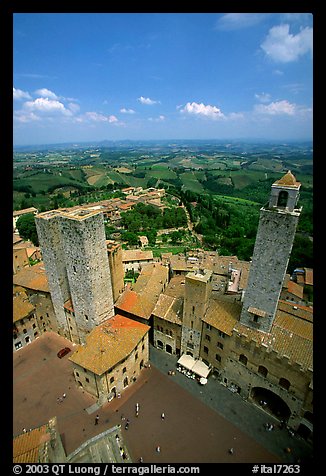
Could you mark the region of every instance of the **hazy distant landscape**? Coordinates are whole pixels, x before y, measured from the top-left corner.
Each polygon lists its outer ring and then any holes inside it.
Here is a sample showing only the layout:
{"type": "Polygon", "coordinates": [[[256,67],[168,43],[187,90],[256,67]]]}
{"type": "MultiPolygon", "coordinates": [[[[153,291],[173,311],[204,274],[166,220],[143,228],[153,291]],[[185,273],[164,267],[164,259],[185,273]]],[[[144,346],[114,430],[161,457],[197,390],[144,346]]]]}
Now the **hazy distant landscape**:
{"type": "MultiPolygon", "coordinates": [[[[256,234],[260,207],[266,203],[272,183],[290,170],[302,184],[300,192],[300,204],[303,208],[292,255],[294,261],[304,259],[306,267],[312,265],[312,251],[313,155],[312,142],[294,143],[203,141],[132,141],[113,142],[105,141],[97,143],[64,144],[30,147],[19,147],[14,149],[13,198],[14,211],[35,206],[40,212],[59,207],[68,207],[116,197],[125,198],[120,189],[128,187],[165,188],[169,197],[176,197],[184,203],[195,226],[194,230],[203,237],[201,245],[209,249],[218,249],[221,254],[234,254],[243,259],[250,259],[256,234]]],[[[156,224],[149,221],[147,230],[145,225],[138,231],[148,235],[156,224]]],[[[180,236],[178,242],[192,246],[199,245],[180,236]]],[[[107,238],[117,231],[114,227],[107,225],[107,238]]],[[[168,200],[167,207],[175,206],[175,202],[168,200]]],[[[136,211],[127,211],[130,216],[136,211]]],[[[133,224],[132,231],[136,229],[133,224]]]]}

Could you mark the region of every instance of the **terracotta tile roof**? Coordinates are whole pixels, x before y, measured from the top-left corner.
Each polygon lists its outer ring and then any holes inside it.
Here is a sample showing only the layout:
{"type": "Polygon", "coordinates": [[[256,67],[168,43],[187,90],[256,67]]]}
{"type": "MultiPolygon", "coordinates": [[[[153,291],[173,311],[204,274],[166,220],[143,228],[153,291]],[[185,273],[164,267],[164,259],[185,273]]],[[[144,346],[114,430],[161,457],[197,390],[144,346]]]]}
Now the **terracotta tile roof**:
{"type": "Polygon", "coordinates": [[[14,216],[19,216],[24,214],[38,212],[37,208],[31,207],[26,209],[15,211],[13,211],[13,216],[16,217],[14,216]]]}
{"type": "Polygon", "coordinates": [[[290,169],[283,177],[273,183],[276,185],[279,185],[289,187],[294,187],[296,188],[300,186],[300,182],[297,182],[295,176],[291,173],[290,169]]]}
{"type": "Polygon", "coordinates": [[[149,319],[151,315],[153,309],[156,304],[149,301],[145,295],[141,295],[133,290],[126,289],[118,299],[115,305],[117,309],[142,318],[149,319]]]}
{"type": "Polygon", "coordinates": [[[234,328],[238,321],[240,315],[241,309],[241,305],[237,302],[220,301],[217,299],[211,299],[207,310],[203,320],[205,322],[220,330],[231,337],[234,328]]]}
{"type": "Polygon", "coordinates": [[[152,313],[155,316],[165,320],[169,322],[175,323],[180,325],[182,324],[183,310],[183,302],[184,302],[183,298],[176,298],[169,296],[165,294],[161,294],[154,309],[152,313]]]}
{"type": "Polygon", "coordinates": [[[95,327],[86,338],[86,343],[77,347],[75,351],[69,358],[69,360],[98,375],[101,375],[129,356],[136,346],[146,334],[151,327],[120,315],[116,315],[100,325],[95,327]]]}
{"type": "Polygon", "coordinates": [[[300,298],[301,300],[303,297],[303,287],[293,281],[289,280],[288,283],[288,287],[287,285],[288,292],[300,298]]]}
{"type": "Polygon", "coordinates": [[[16,322],[24,318],[29,316],[33,311],[34,313],[35,308],[29,301],[27,295],[23,292],[18,295],[19,296],[14,296],[13,299],[13,322],[16,322]]]}
{"type": "Polygon", "coordinates": [[[304,268],[305,274],[305,284],[308,285],[313,285],[313,269],[309,268],[304,268]]]}
{"type": "Polygon", "coordinates": [[[270,351],[275,350],[280,356],[289,358],[291,362],[299,364],[305,369],[313,369],[313,327],[312,322],[308,321],[288,312],[279,309],[277,311],[272,328],[270,333],[265,333],[245,326],[239,322],[236,323],[234,330],[241,335],[245,336],[259,345],[262,345],[270,351]]]}
{"type": "Polygon", "coordinates": [[[132,250],[122,250],[122,260],[123,262],[136,261],[149,260],[153,260],[153,253],[152,251],[132,250]]]}
{"type": "Polygon", "coordinates": [[[313,322],[313,308],[297,304],[289,303],[288,301],[280,300],[279,299],[278,308],[281,311],[287,312],[287,313],[310,322],[313,322]]]}
{"type": "Polygon", "coordinates": [[[48,441],[50,440],[50,435],[47,431],[47,424],[42,426],[34,429],[18,436],[13,439],[13,463],[36,463],[40,461],[39,455],[41,447],[48,441]]]}
{"type": "Polygon", "coordinates": [[[23,269],[13,276],[13,284],[26,288],[38,291],[49,292],[48,280],[45,271],[44,264],[45,263],[41,262],[33,266],[23,269]]]}

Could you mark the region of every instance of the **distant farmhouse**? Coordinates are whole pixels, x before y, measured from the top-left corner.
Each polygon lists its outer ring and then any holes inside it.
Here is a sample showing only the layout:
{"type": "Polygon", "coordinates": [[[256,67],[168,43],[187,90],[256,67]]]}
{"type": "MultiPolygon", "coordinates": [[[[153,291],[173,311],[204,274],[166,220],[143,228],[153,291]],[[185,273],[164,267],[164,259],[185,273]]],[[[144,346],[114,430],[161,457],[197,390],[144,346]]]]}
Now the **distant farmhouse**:
{"type": "MultiPolygon", "coordinates": [[[[96,206],[48,211],[36,216],[37,230],[44,263],[36,266],[34,275],[29,276],[25,268],[14,276],[15,303],[14,350],[38,337],[35,333],[51,329],[78,345],[70,358],[77,384],[103,402],[114,398],[136,380],[149,359],[149,343],[178,358],[177,369],[204,384],[213,375],[223,385],[249,402],[258,405],[307,439],[313,438],[313,309],[309,297],[313,282],[313,270],[299,267],[291,278],[286,272],[301,209],[297,207],[300,185],[290,171],[272,185],[269,200],[261,210],[252,262],[239,261],[236,256],[220,256],[215,252],[195,250],[184,255],[164,254],[160,263],[137,249],[125,253],[116,242],[105,240],[104,211],[96,206]],[[132,268],[140,272],[137,282],[123,286],[124,271],[132,268]],[[42,295],[46,296],[42,310],[38,312],[42,295]]],[[[141,191],[125,189],[126,197],[135,196],[141,197],[141,191]]],[[[160,191],[151,190],[156,194],[160,199],[160,191]]]]}

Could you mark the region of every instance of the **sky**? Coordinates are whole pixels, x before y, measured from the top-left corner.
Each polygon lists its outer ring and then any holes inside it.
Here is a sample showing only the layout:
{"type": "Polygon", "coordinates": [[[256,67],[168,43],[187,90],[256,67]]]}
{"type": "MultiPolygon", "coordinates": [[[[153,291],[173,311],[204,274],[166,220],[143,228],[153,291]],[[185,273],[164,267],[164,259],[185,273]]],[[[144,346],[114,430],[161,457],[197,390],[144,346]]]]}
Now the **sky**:
{"type": "Polygon", "coordinates": [[[14,146],[110,140],[236,139],[297,140],[312,140],[313,64],[313,16],[307,13],[56,13],[15,13],[13,22],[13,120],[14,146]]]}

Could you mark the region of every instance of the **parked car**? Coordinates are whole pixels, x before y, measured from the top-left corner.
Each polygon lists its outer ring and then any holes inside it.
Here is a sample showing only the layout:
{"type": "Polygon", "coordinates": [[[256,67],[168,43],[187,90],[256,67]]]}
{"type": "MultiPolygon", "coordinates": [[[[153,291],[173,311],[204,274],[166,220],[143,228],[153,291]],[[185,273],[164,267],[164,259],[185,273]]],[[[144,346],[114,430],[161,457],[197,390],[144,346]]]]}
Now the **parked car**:
{"type": "Polygon", "coordinates": [[[66,355],[71,351],[71,349],[67,347],[66,347],[62,349],[57,353],[57,357],[61,359],[62,358],[66,355]]]}

